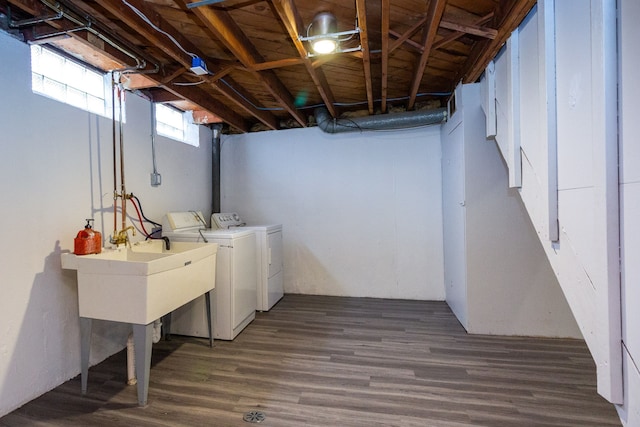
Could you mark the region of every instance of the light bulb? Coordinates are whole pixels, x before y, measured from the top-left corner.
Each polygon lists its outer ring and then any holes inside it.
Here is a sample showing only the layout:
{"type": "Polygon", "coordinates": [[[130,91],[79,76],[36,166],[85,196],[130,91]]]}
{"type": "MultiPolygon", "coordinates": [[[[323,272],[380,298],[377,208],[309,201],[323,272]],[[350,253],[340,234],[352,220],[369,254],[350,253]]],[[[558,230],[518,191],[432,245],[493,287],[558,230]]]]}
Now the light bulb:
{"type": "Polygon", "coordinates": [[[321,40],[314,41],[312,47],[315,52],[319,54],[327,54],[332,52],[336,50],[336,41],[331,39],[319,39],[321,40]]]}

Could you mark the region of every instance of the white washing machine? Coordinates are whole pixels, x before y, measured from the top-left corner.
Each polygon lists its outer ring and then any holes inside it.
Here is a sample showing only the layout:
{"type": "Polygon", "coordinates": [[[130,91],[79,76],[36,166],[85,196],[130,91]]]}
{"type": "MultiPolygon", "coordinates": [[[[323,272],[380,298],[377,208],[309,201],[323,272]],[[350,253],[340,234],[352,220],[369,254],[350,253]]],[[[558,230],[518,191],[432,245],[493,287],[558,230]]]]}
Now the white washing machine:
{"type": "Polygon", "coordinates": [[[241,229],[255,230],[257,249],[257,311],[269,311],[283,296],[283,251],[282,224],[264,225],[247,225],[237,213],[213,213],[211,219],[211,226],[222,230],[241,229]]]}
{"type": "MultiPolygon", "coordinates": [[[[256,250],[255,230],[241,228],[229,229],[213,229],[207,228],[201,212],[190,211],[188,212],[170,212],[162,219],[163,235],[174,241],[205,242],[218,244],[216,272],[216,285],[211,295],[211,308],[213,320],[213,335],[215,339],[233,340],[255,317],[257,293],[256,250]]],[[[172,312],[171,333],[199,337],[209,337],[206,317],[205,298],[201,297],[172,312]]]]}

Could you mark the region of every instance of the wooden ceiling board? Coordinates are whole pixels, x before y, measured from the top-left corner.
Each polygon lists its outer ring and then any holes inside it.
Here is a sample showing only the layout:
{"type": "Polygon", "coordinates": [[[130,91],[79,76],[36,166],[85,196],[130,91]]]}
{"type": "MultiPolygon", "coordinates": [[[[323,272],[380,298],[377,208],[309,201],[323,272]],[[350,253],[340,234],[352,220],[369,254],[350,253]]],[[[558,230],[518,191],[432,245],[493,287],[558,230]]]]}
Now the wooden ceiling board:
{"type": "MultiPolygon", "coordinates": [[[[404,102],[411,109],[427,101],[426,92],[444,92],[439,99],[442,103],[460,80],[474,81],[536,1],[529,0],[225,0],[213,5],[188,8],[188,4],[197,0],[126,0],[140,8],[151,22],[175,36],[180,46],[138,16],[121,0],[58,0],[61,7],[92,19],[92,25],[104,32],[112,39],[127,45],[148,63],[161,65],[160,73],[131,80],[150,93],[163,94],[162,99],[181,97],[180,106],[216,110],[201,117],[217,115],[227,122],[233,132],[279,128],[281,123],[293,126],[306,126],[313,105],[327,105],[332,115],[353,110],[386,111],[384,98],[395,108],[404,102]],[[356,25],[356,2],[362,11],[362,34],[342,43],[342,49],[357,47],[366,36],[365,51],[307,58],[310,46],[297,38],[304,35],[317,12],[329,11],[337,17],[339,31],[353,30],[356,25]],[[210,72],[209,76],[197,77],[190,70],[191,54],[202,56],[210,72]],[[196,86],[180,86],[175,83],[194,83],[202,80],[207,82],[196,86]],[[151,90],[155,84],[166,89],[151,90]]],[[[57,46],[106,69],[118,63],[131,65],[133,60],[89,33],[79,31],[70,35],[83,47],[73,52],[73,43],[62,43],[57,46]]],[[[0,13],[5,13],[10,5],[14,15],[23,19],[52,13],[40,0],[0,0],[0,13]]],[[[47,31],[54,32],[78,26],[66,19],[21,29],[26,40],[47,31]]]]}
{"type": "Polygon", "coordinates": [[[489,0],[449,0],[449,4],[452,8],[454,7],[480,16],[485,14],[499,7],[501,3],[505,3],[503,1],[489,0]]]}
{"type": "Polygon", "coordinates": [[[310,78],[304,65],[298,65],[296,66],[286,67],[274,69],[274,73],[280,78],[280,80],[286,83],[287,87],[298,90],[305,88],[320,100],[321,99],[314,82],[311,77],[310,78]]]}

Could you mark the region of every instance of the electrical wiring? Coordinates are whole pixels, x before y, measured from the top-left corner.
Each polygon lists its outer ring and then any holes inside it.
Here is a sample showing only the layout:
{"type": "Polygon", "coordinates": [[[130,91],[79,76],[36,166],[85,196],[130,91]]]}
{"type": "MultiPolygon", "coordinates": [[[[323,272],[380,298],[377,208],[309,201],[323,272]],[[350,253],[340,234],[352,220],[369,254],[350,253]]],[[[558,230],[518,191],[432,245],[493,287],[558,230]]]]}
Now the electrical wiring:
{"type": "Polygon", "coordinates": [[[167,37],[181,50],[186,54],[192,57],[192,58],[196,58],[198,56],[196,54],[189,52],[184,48],[180,44],[172,35],[166,32],[157,26],[142,12],[132,5],[125,0],[121,1],[126,5],[137,15],[144,21],[157,31],[163,34],[167,37]]]}
{"type": "Polygon", "coordinates": [[[144,214],[140,200],[132,193],[131,195],[131,199],[135,199],[139,206],[142,218],[144,218],[146,222],[148,222],[156,226],[161,227],[161,224],[158,223],[151,220],[147,218],[144,214]]]}
{"type": "Polygon", "coordinates": [[[207,82],[204,80],[200,80],[202,81],[194,82],[173,82],[172,85],[179,86],[194,86],[202,84],[207,82]]]}
{"type": "Polygon", "coordinates": [[[144,221],[143,220],[139,209],[132,196],[132,198],[128,200],[132,203],[137,213],[139,222],[142,230],[146,238],[150,238],[153,239],[153,238],[147,231],[144,225],[144,221]]]}
{"type": "Polygon", "coordinates": [[[135,195],[131,194],[130,200],[134,207],[137,213],[138,219],[143,232],[147,239],[161,239],[161,237],[157,237],[153,235],[162,230],[162,226],[158,223],[148,219],[144,214],[142,208],[141,202],[135,195]],[[150,223],[160,228],[158,230],[148,233],[144,225],[145,221],[150,223]]]}
{"type": "Polygon", "coordinates": [[[261,111],[284,111],[285,109],[281,107],[272,107],[274,108],[261,107],[257,106],[254,104],[247,98],[230,84],[224,79],[220,78],[219,81],[226,85],[228,87],[233,91],[240,97],[254,108],[261,111]]]}
{"type": "MultiPolygon", "coordinates": [[[[238,91],[231,85],[223,79],[218,80],[226,85],[245,101],[249,103],[254,108],[261,111],[284,111],[285,109],[281,107],[259,107],[254,104],[241,93],[238,91]]],[[[342,107],[347,107],[367,104],[369,101],[360,101],[356,102],[337,102],[332,105],[342,107]]],[[[447,96],[451,95],[451,92],[428,92],[416,94],[416,97],[431,96],[447,96]]],[[[322,103],[298,107],[300,110],[317,108],[326,105],[323,103],[322,103]]],[[[391,102],[407,100],[411,97],[407,96],[403,96],[405,97],[390,98],[386,99],[391,102]]],[[[380,102],[382,99],[377,99],[373,102],[380,102]]]]}

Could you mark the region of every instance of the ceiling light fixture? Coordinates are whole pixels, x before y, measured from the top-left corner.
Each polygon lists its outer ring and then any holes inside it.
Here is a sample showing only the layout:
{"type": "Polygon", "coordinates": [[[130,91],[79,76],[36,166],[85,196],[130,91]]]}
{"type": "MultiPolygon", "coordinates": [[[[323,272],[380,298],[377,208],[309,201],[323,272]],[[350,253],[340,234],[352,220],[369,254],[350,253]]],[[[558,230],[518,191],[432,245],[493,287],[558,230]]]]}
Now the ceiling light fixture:
{"type": "Polygon", "coordinates": [[[310,35],[311,37],[315,37],[311,42],[312,49],[319,54],[325,54],[333,52],[338,48],[338,38],[334,35],[337,31],[337,20],[335,16],[329,12],[322,12],[315,16],[309,29],[310,35]]]}
{"type": "Polygon", "coordinates": [[[308,57],[324,54],[344,52],[349,52],[361,50],[361,45],[355,48],[345,49],[340,49],[340,42],[351,39],[354,35],[359,33],[360,29],[356,27],[354,30],[345,31],[341,32],[337,32],[337,19],[331,12],[321,12],[316,15],[307,29],[307,37],[299,36],[299,40],[309,42],[311,48],[316,54],[308,53],[308,57]],[[345,38],[340,37],[350,36],[345,38]]]}

